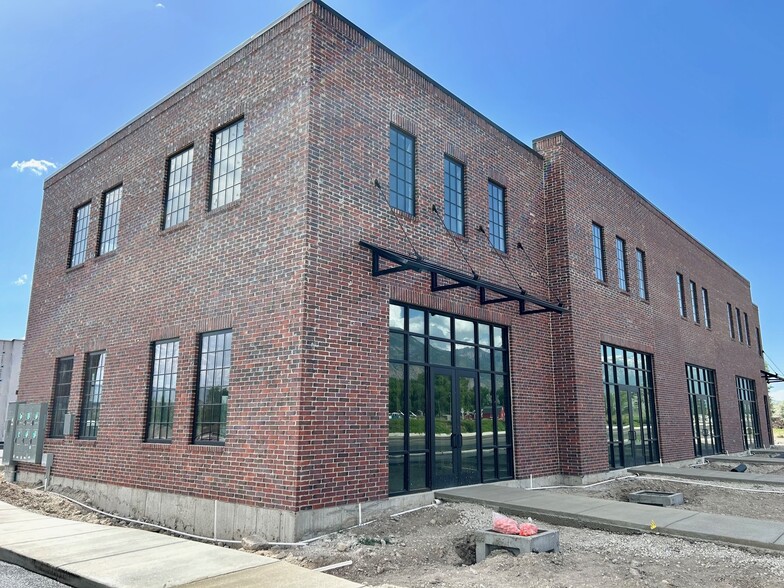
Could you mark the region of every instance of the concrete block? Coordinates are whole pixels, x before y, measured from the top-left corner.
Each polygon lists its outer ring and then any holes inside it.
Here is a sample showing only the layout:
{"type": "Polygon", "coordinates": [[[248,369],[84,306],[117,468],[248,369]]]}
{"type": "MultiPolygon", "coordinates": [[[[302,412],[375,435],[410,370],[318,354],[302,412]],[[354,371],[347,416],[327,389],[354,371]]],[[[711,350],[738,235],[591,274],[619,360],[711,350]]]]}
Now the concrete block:
{"type": "Polygon", "coordinates": [[[654,491],[649,491],[643,490],[631,493],[628,496],[630,502],[665,507],[682,505],[684,502],[683,493],[673,493],[654,491]]]}
{"type": "Polygon", "coordinates": [[[537,535],[527,537],[500,533],[489,530],[476,532],[476,561],[481,563],[494,549],[508,549],[515,555],[522,553],[536,553],[559,552],[559,532],[555,530],[548,530],[540,529],[537,535]]]}

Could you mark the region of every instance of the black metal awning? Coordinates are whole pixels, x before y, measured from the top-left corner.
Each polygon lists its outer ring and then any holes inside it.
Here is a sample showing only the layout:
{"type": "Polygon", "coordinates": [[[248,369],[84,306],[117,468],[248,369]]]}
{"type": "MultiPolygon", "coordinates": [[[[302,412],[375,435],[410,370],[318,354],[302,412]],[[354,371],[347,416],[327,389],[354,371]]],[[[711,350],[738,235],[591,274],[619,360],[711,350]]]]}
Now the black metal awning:
{"type": "Polygon", "coordinates": [[[432,292],[468,287],[479,291],[480,304],[484,305],[508,302],[515,302],[519,304],[520,315],[537,314],[547,312],[555,312],[561,314],[569,311],[560,304],[555,304],[528,294],[522,289],[518,291],[502,285],[498,285],[481,279],[476,275],[471,276],[427,261],[422,258],[415,258],[360,241],[359,245],[372,253],[372,273],[373,277],[404,271],[426,272],[430,274],[432,292]],[[390,263],[382,269],[380,262],[381,258],[390,263]],[[440,282],[438,278],[445,278],[447,282],[440,282]],[[535,308],[527,308],[528,303],[535,308]]]}
{"type": "Polygon", "coordinates": [[[775,373],[768,372],[764,370],[761,370],[761,373],[767,384],[776,383],[784,383],[784,377],[780,376],[779,374],[775,373]]]}

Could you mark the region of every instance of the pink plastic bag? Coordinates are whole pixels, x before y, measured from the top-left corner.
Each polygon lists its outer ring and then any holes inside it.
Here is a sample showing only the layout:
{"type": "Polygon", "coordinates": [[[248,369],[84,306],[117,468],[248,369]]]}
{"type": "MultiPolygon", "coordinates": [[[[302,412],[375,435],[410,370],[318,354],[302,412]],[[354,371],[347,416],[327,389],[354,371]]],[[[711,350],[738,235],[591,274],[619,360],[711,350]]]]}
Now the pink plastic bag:
{"type": "Polygon", "coordinates": [[[492,525],[492,530],[499,533],[517,535],[520,531],[517,522],[510,518],[495,512],[492,515],[493,524],[492,525]]]}
{"type": "Polygon", "coordinates": [[[519,536],[532,536],[538,534],[538,528],[535,524],[531,523],[521,523],[519,526],[519,536]]]}

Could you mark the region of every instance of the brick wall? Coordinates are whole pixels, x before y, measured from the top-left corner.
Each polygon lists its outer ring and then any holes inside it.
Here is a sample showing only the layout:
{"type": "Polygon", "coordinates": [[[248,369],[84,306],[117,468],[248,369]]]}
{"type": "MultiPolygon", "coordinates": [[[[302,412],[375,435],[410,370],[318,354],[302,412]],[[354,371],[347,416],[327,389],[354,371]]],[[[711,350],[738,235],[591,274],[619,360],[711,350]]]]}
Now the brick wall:
{"type": "Polygon", "coordinates": [[[600,344],[604,342],[653,354],[656,404],[661,452],[664,462],[693,457],[685,362],[716,370],[718,401],[724,448],[731,452],[743,450],[735,378],[736,374],[756,381],[760,426],[764,444],[768,440],[763,398],[768,392],[760,373],[764,363],[758,353],[755,328],[760,323],[756,306],[752,303],[749,282],[691,237],[568,137],[560,132],[533,142],[547,159],[546,192],[553,195],[551,208],[562,202],[563,213],[556,228],[566,237],[556,245],[560,263],[552,267],[554,281],[568,281],[571,291],[571,333],[564,339],[555,338],[556,354],[573,354],[576,380],[559,383],[567,397],[576,397],[575,426],[579,431],[580,467],[584,473],[607,469],[606,439],[601,365],[599,360],[600,344]],[[748,313],[752,341],[742,343],[729,337],[726,310],[727,302],[748,313]],[[599,283],[594,274],[592,222],[604,226],[606,283],[599,283]],[[693,321],[688,281],[709,292],[712,328],[706,329],[700,297],[700,325],[693,321]],[[628,293],[619,290],[615,248],[616,235],[626,240],[628,293]],[[641,301],[637,293],[636,247],[646,252],[649,302],[641,301]],[[680,318],[675,272],[683,274],[688,318],[680,318]],[[575,342],[570,350],[570,336],[575,342]]]}
{"type": "Polygon", "coordinates": [[[311,28],[308,9],[293,14],[46,182],[21,388],[23,400],[51,402],[56,357],[75,355],[69,412],[80,415],[85,353],[106,349],[104,387],[97,440],[47,440],[45,449],[54,453],[54,475],[293,509],[296,504],[296,469],[299,390],[306,240],[305,184],[311,28]],[[233,328],[234,339],[228,420],[228,439],[224,447],[195,446],[191,442],[199,333],[220,328],[233,328]],[[144,443],[152,340],[180,337],[180,364],[172,444],[144,443]],[[244,115],[245,137],[241,200],[208,213],[210,132],[244,115]],[[165,231],[160,230],[167,158],[189,144],[195,145],[190,220],[165,231]],[[121,182],[124,186],[117,251],[95,258],[101,193],[121,182]],[[66,270],[74,207],[92,200],[87,262],[66,270]]]}

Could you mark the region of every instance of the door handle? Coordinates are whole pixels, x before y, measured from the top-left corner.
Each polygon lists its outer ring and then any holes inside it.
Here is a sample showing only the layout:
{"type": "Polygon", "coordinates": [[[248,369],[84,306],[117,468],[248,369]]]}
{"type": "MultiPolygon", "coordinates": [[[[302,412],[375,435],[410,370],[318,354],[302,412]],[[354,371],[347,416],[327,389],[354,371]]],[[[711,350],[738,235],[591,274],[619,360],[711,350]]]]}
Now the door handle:
{"type": "Polygon", "coordinates": [[[450,444],[452,449],[456,449],[459,448],[457,439],[458,435],[454,433],[452,433],[450,437],[450,444]]]}

